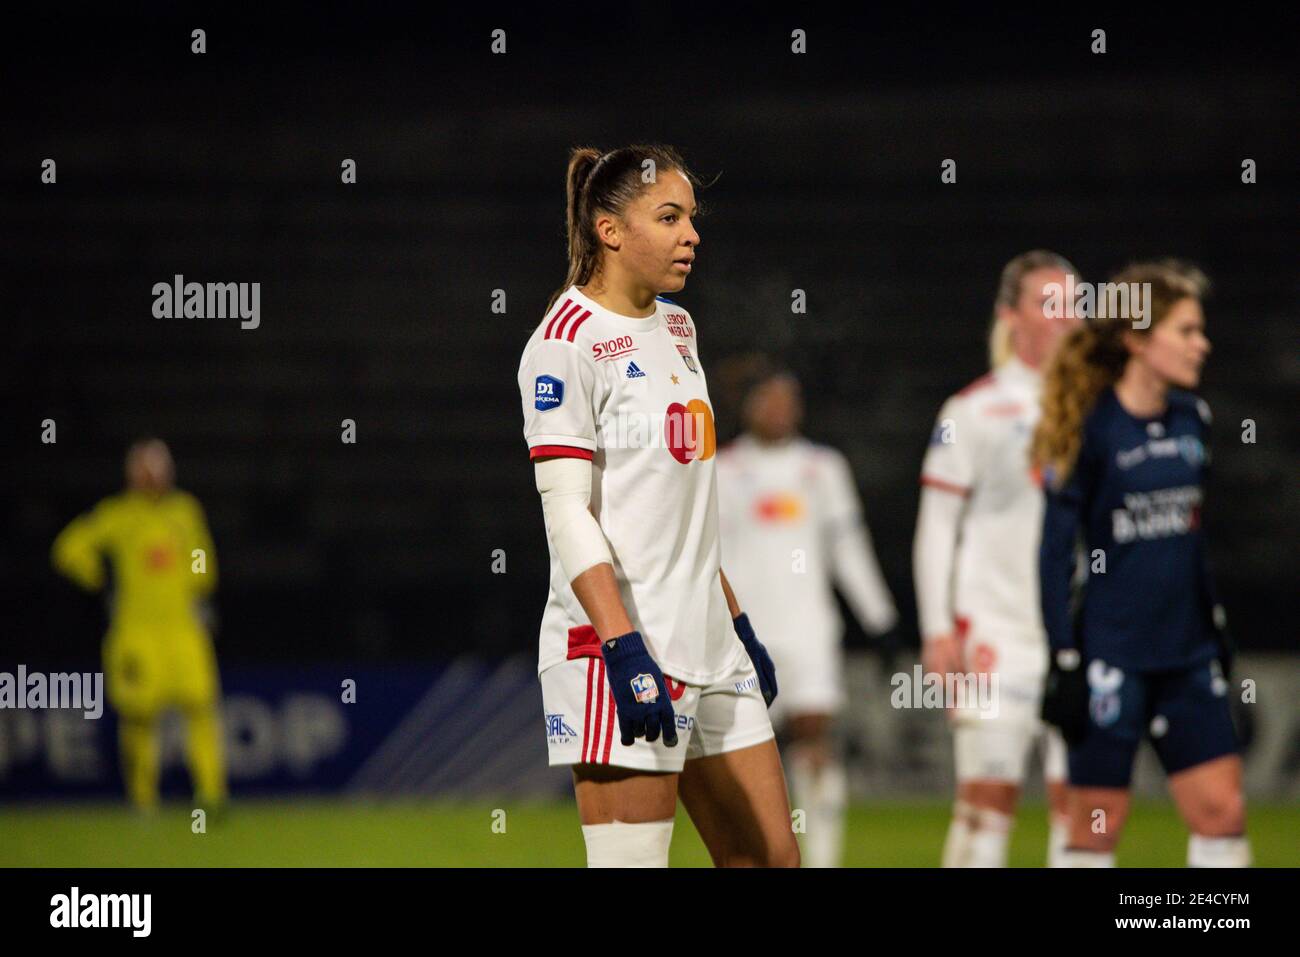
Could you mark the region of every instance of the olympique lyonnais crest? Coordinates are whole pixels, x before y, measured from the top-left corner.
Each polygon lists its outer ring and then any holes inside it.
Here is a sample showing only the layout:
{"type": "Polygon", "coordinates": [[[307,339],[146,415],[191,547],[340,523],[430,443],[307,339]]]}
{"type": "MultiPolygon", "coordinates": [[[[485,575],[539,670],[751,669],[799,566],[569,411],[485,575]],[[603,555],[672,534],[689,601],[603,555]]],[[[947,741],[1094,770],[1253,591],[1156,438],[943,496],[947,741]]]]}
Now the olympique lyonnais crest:
{"type": "Polygon", "coordinates": [[[692,355],[687,346],[677,343],[676,347],[682,358],[687,368],[693,373],[699,374],[692,355]]]}
{"type": "Polygon", "coordinates": [[[635,700],[639,703],[651,703],[657,700],[658,694],[657,687],[653,677],[646,673],[640,673],[631,680],[631,684],[635,700]]]}

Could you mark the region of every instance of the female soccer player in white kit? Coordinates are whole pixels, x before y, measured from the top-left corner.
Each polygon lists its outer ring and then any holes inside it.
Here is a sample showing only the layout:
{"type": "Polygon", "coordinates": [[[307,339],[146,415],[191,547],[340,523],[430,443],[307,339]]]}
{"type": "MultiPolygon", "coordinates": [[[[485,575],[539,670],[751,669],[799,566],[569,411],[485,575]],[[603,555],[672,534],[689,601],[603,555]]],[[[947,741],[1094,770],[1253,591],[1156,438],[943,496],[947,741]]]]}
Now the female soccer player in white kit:
{"type": "Polygon", "coordinates": [[[798,433],[803,409],[797,380],[789,373],[770,368],[748,389],[742,413],[747,430],[720,451],[718,466],[719,498],[724,562],[736,587],[745,595],[749,616],[763,636],[780,676],[781,696],[770,711],[775,724],[786,723],[791,739],[786,753],[795,808],[804,810],[803,861],[810,867],[838,867],[842,856],[847,783],[843,760],[832,741],[831,722],[844,705],[842,636],[843,624],[831,587],[834,580],[866,631],[879,636],[893,627],[898,614],[879,568],[848,461],[838,450],[811,442],[798,433]]]}
{"type": "Polygon", "coordinates": [[[686,310],[659,295],[683,289],[697,249],[695,179],[674,149],[633,145],[606,153],[576,148],[570,158],[567,186],[569,274],[524,350],[518,374],[527,441],[543,506],[551,564],[550,589],[541,627],[539,660],[550,764],[572,766],[589,866],[665,866],[679,795],[717,866],[799,866],[784,777],[766,707],[777,691],[772,664],[737,602],[720,567],[713,417],[693,322],[686,310]]]}
{"type": "Polygon", "coordinates": [[[1060,291],[1062,314],[1054,318],[1047,307],[1052,283],[1064,290],[1068,273],[1078,276],[1068,260],[1040,249],[1016,256],[1003,270],[996,298],[990,348],[992,371],[948,399],[942,407],[923,463],[921,503],[914,543],[913,566],[925,672],[945,675],[972,672],[996,675],[996,702],[981,715],[976,707],[951,708],[958,796],[943,853],[944,867],[1000,867],[1006,864],[1009,835],[1029,752],[1041,740],[1051,819],[1048,863],[1056,863],[1067,840],[1065,747],[1057,733],[1038,716],[1049,656],[1038,597],[1038,550],[1044,505],[1041,482],[1031,468],[1027,450],[1040,411],[1041,369],[1059,339],[1078,323],[1060,291]]]}

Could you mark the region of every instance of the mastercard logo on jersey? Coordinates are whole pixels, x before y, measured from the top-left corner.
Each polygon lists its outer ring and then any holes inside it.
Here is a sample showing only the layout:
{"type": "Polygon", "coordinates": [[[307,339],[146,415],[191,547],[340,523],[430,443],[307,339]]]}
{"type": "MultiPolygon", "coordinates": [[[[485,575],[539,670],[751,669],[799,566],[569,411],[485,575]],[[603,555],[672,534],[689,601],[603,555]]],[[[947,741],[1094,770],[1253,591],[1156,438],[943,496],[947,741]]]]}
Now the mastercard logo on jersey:
{"type": "Polygon", "coordinates": [[[769,522],[791,522],[803,519],[804,511],[803,499],[791,493],[779,492],[761,497],[755,504],[755,513],[760,521],[769,522]]]}
{"type": "Polygon", "coordinates": [[[540,375],[536,377],[535,388],[535,410],[544,412],[562,405],[564,393],[564,381],[549,375],[540,375]]]}
{"type": "Polygon", "coordinates": [[[706,460],[712,458],[716,450],[716,431],[711,409],[705,401],[695,398],[684,405],[673,401],[666,410],[664,434],[666,446],[674,458],[681,464],[687,464],[695,459],[706,460]]]}

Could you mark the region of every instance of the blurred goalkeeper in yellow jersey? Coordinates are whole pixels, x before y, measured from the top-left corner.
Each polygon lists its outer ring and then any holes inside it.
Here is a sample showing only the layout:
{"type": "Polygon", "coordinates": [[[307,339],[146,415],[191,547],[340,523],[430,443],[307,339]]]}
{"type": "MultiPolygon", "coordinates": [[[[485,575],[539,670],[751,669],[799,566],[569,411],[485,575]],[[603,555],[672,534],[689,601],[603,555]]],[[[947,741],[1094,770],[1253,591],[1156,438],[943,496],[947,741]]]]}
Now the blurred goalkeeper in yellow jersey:
{"type": "Polygon", "coordinates": [[[214,550],[200,503],[190,494],[173,488],[174,468],[168,447],[159,439],[135,442],[126,456],[127,491],[107,498],[68,525],[53,542],[52,559],[56,569],[91,591],[105,587],[105,558],[112,562],[113,582],[109,628],[103,646],[105,676],[110,704],[120,713],[119,738],[123,774],[131,802],[140,810],[153,810],[159,802],[160,754],[159,721],[165,711],[180,708],[186,721],[186,755],[198,806],[211,812],[224,806],[227,795],[219,701],[219,680],[211,637],[198,612],[201,601],[215,589],[217,570],[214,550]]]}

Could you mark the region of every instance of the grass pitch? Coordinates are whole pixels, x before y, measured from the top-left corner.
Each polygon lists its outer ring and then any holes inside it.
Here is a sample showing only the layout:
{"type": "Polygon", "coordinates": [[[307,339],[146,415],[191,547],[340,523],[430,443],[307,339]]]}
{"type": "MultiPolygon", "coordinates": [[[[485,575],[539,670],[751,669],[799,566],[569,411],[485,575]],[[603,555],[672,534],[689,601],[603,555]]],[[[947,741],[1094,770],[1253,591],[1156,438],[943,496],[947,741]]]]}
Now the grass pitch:
{"type": "MultiPolygon", "coordinates": [[[[192,833],[189,807],[170,803],[152,818],[142,818],[122,804],[0,806],[0,866],[13,867],[365,867],[512,867],[583,866],[585,857],[576,809],[573,802],[476,804],[432,802],[367,802],[331,799],[236,801],[221,819],[208,821],[206,833],[192,833]]],[[[931,800],[853,805],[847,825],[847,866],[924,867],[938,864],[949,815],[949,803],[931,800]]],[[[1179,867],[1185,864],[1186,832],[1169,802],[1137,801],[1117,856],[1120,866],[1179,867]]],[[[1296,866],[1300,861],[1300,812],[1291,806],[1254,804],[1248,808],[1251,841],[1258,866],[1296,866]]],[[[1042,866],[1047,842],[1046,814],[1042,804],[1026,804],[1019,815],[1009,854],[1012,866],[1042,866]]],[[[687,815],[679,812],[670,858],[674,866],[710,866],[708,855],[687,815]]]]}

